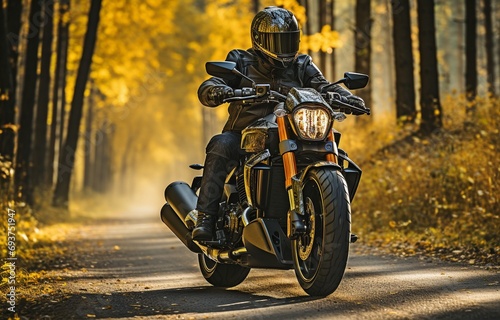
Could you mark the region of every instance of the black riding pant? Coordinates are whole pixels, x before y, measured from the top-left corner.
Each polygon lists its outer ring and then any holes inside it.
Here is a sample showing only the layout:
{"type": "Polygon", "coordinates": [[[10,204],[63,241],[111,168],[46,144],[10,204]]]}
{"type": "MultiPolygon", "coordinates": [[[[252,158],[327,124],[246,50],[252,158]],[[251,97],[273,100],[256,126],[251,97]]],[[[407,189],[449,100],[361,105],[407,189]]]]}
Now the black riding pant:
{"type": "Polygon", "coordinates": [[[211,215],[217,215],[226,177],[233,168],[237,166],[239,157],[241,153],[240,144],[241,134],[234,132],[227,131],[214,136],[207,145],[203,176],[199,193],[198,203],[196,209],[200,212],[211,215]]]}

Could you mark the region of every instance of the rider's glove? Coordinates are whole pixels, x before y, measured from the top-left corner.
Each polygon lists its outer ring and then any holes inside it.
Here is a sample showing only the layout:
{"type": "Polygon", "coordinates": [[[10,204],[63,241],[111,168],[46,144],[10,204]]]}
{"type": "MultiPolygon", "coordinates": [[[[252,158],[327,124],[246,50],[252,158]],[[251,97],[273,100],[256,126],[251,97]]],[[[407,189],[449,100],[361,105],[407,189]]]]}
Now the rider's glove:
{"type": "MultiPolygon", "coordinates": [[[[353,95],[349,95],[349,96],[344,97],[347,103],[360,109],[367,110],[363,99],[357,96],[353,95]]],[[[354,115],[360,115],[365,113],[367,112],[363,112],[352,109],[347,109],[346,107],[346,110],[342,110],[343,112],[348,114],[352,113],[354,115]]]]}
{"type": "Polygon", "coordinates": [[[328,96],[331,102],[337,100],[347,104],[354,106],[361,109],[366,110],[366,112],[357,111],[352,109],[348,107],[340,107],[338,111],[348,114],[360,115],[365,113],[369,113],[369,111],[365,106],[363,99],[357,96],[353,95],[344,96],[334,92],[328,92],[328,96]]]}
{"type": "Polygon", "coordinates": [[[215,105],[219,105],[223,103],[224,99],[234,96],[234,92],[232,88],[226,85],[214,85],[209,89],[208,94],[208,99],[212,101],[215,105]]]}

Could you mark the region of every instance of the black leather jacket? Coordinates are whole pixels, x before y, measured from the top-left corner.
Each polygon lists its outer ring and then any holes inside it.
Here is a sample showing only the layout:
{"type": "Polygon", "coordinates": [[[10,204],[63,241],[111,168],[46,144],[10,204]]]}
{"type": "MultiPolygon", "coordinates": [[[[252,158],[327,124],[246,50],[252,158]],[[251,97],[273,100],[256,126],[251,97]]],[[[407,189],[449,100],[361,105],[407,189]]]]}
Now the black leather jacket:
{"type": "MultiPolygon", "coordinates": [[[[323,87],[330,84],[324,77],[321,72],[313,62],[309,55],[299,55],[291,66],[285,69],[276,69],[259,59],[253,49],[245,50],[240,50],[236,49],[229,52],[225,61],[232,61],[236,63],[236,69],[256,82],[270,84],[272,89],[286,95],[291,88],[296,87],[309,87],[321,92],[323,87]]],[[[239,132],[255,121],[273,112],[276,103],[246,104],[239,102],[234,102],[229,105],[229,117],[222,131],[232,131],[239,132]]],[[[252,85],[248,80],[237,78],[227,82],[220,78],[212,77],[201,84],[198,91],[198,96],[201,103],[210,107],[215,107],[212,101],[208,99],[208,93],[210,88],[214,85],[226,84],[234,89],[245,87],[251,87],[252,85]]],[[[338,85],[328,87],[328,91],[340,93],[343,96],[348,96],[352,94],[347,90],[338,85]]]]}

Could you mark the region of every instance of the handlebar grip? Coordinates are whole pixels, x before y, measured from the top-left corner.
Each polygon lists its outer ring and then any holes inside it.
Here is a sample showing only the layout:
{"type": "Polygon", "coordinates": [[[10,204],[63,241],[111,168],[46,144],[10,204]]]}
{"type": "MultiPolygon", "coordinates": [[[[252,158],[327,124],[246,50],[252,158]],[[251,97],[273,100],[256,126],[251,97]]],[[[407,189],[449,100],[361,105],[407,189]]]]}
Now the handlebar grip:
{"type": "Polygon", "coordinates": [[[255,94],[255,89],[246,87],[239,89],[235,89],[234,92],[234,96],[232,97],[243,97],[250,96],[255,94]]]}
{"type": "Polygon", "coordinates": [[[329,102],[329,104],[333,107],[341,109],[342,108],[347,108],[351,109],[352,108],[357,108],[353,106],[344,101],[335,99],[331,99],[329,102]]]}
{"type": "Polygon", "coordinates": [[[370,109],[368,108],[360,108],[352,105],[347,102],[347,98],[337,93],[327,93],[327,102],[334,108],[341,109],[348,109],[352,111],[356,111],[361,114],[365,114],[370,115],[370,109]]]}

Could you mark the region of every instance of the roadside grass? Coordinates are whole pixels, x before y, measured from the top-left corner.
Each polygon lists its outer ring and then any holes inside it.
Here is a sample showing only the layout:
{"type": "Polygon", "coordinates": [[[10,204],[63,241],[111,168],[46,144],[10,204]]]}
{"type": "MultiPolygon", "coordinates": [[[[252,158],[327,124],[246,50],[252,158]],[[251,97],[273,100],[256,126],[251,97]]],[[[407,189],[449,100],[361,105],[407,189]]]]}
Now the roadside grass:
{"type": "Polygon", "coordinates": [[[36,207],[33,209],[22,203],[9,202],[4,199],[0,204],[2,215],[0,234],[1,253],[4,258],[16,256],[14,271],[10,263],[14,260],[4,259],[0,268],[1,280],[0,291],[7,294],[12,286],[15,287],[17,307],[21,307],[28,301],[35,301],[42,296],[52,296],[57,293],[56,288],[53,284],[61,279],[54,279],[49,272],[53,270],[83,270],[79,258],[82,243],[85,244],[85,235],[81,230],[82,226],[103,218],[99,213],[106,212],[113,212],[117,208],[116,203],[101,195],[91,194],[76,196],[71,203],[69,210],[59,209],[51,207],[47,199],[51,196],[45,193],[36,195],[36,207]],[[12,244],[8,242],[9,225],[15,238],[14,242],[15,248],[14,255],[11,254],[12,244]],[[15,212],[14,221],[8,221],[8,212],[15,212]],[[81,245],[68,247],[67,243],[78,243],[81,245]]]}
{"type": "Polygon", "coordinates": [[[350,154],[359,164],[363,170],[360,186],[352,205],[353,232],[358,233],[365,244],[378,246],[402,255],[424,254],[448,260],[498,267],[500,263],[500,162],[498,155],[500,144],[499,126],[500,118],[500,101],[492,99],[476,99],[477,112],[470,120],[464,112],[466,103],[463,98],[446,98],[443,103],[444,129],[429,135],[416,134],[388,123],[384,120],[372,123],[362,130],[347,132],[346,136],[354,135],[359,143],[350,143],[350,154]]]}

